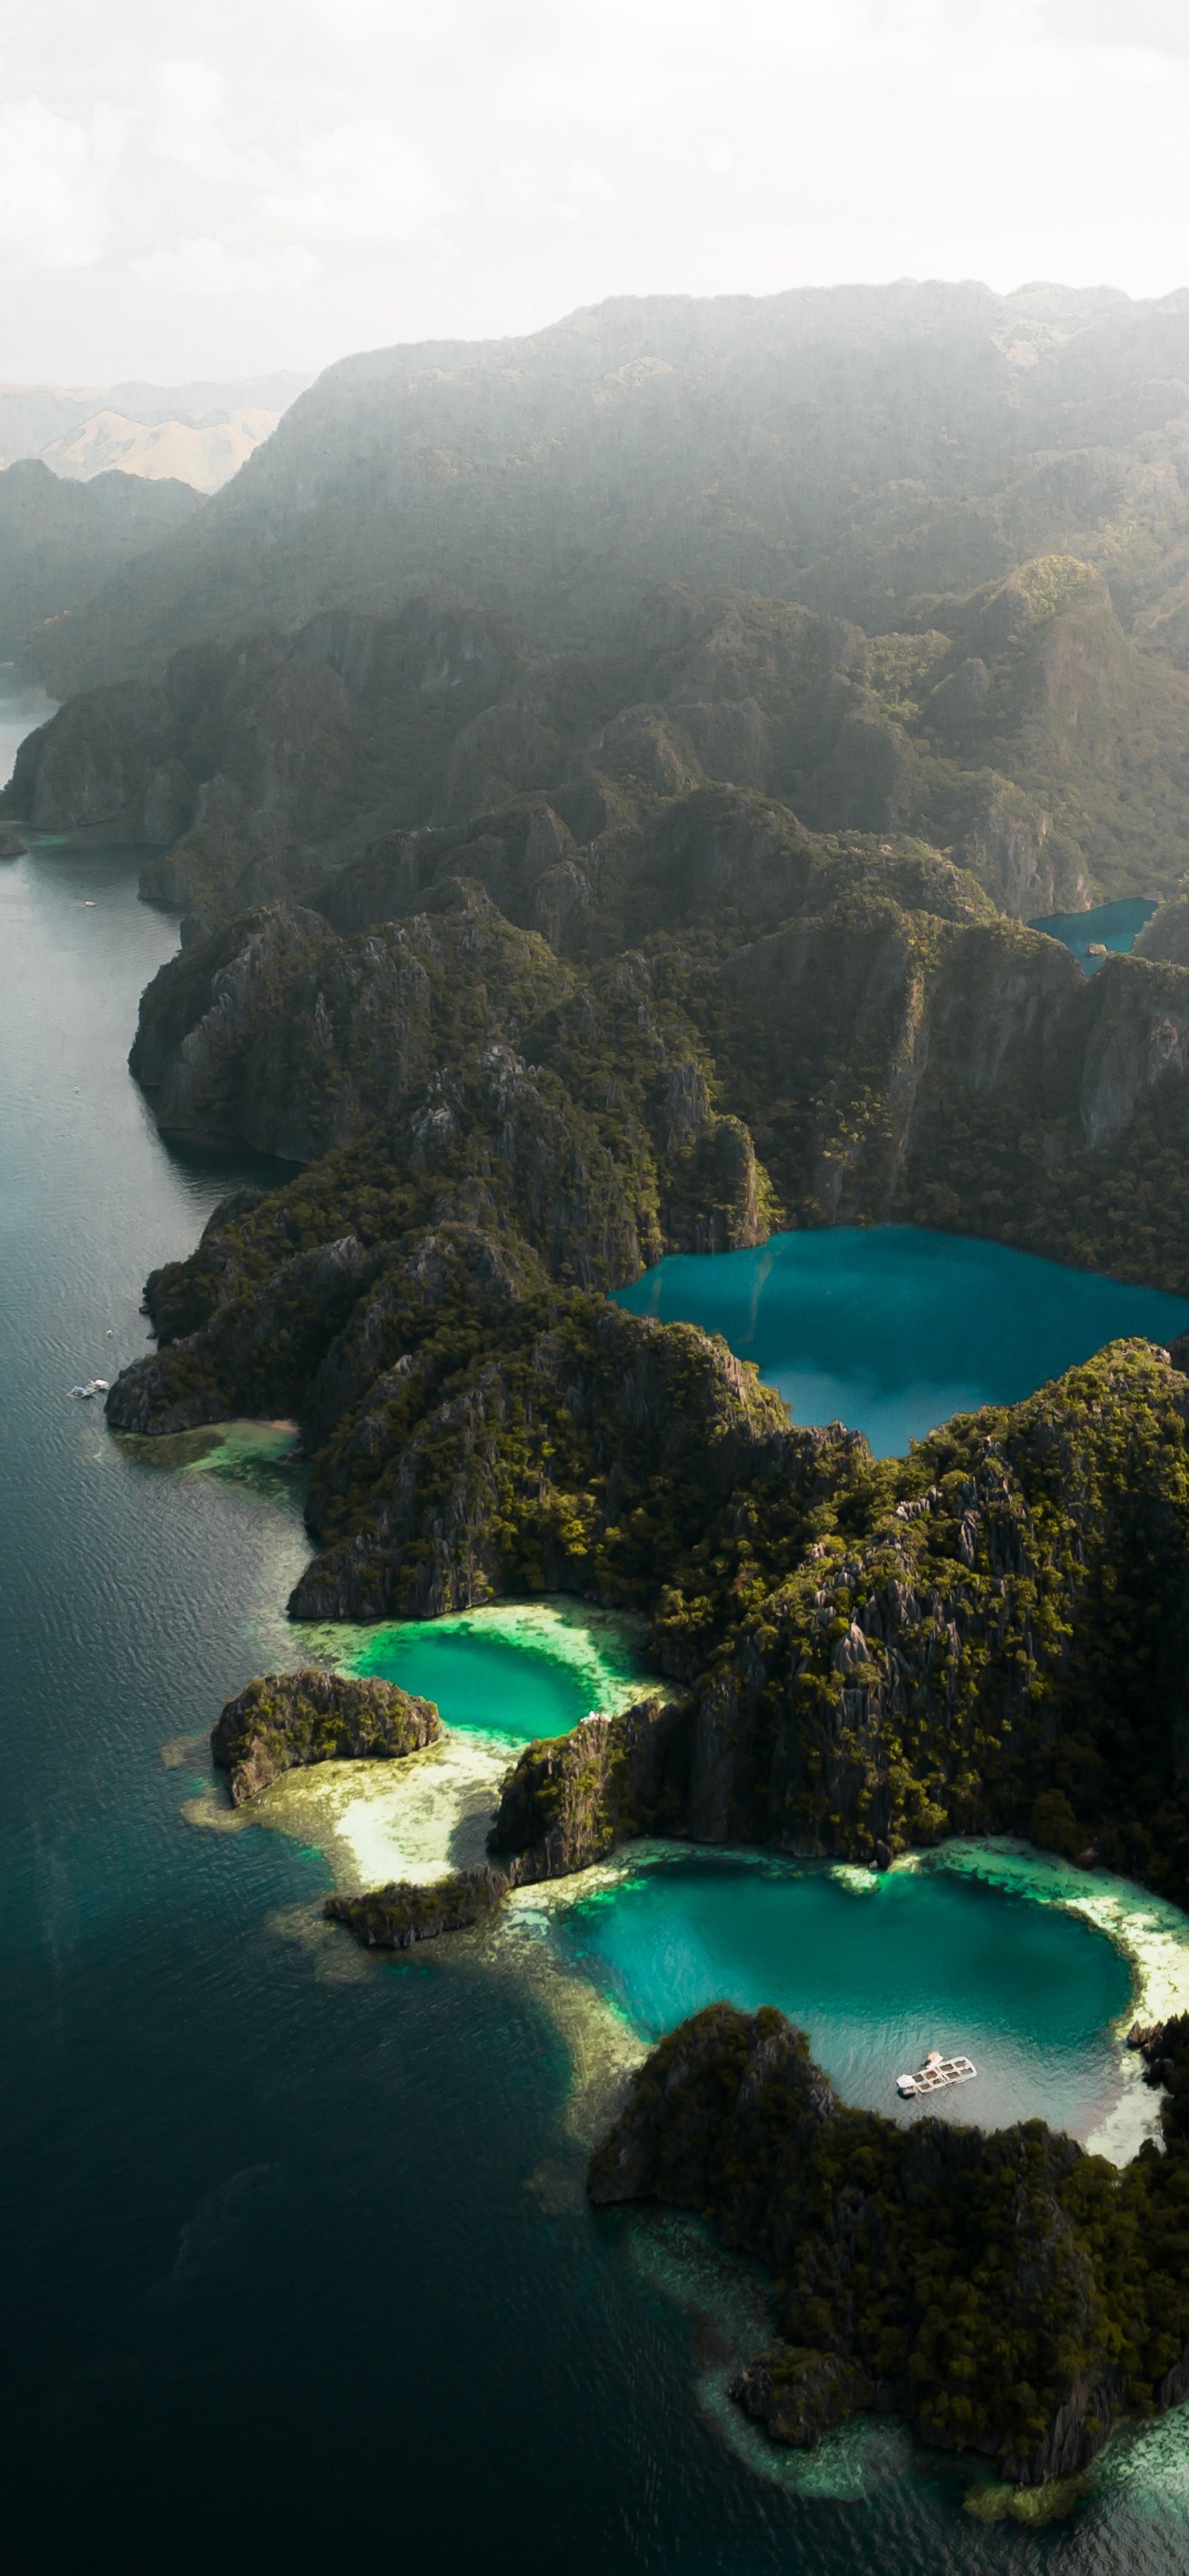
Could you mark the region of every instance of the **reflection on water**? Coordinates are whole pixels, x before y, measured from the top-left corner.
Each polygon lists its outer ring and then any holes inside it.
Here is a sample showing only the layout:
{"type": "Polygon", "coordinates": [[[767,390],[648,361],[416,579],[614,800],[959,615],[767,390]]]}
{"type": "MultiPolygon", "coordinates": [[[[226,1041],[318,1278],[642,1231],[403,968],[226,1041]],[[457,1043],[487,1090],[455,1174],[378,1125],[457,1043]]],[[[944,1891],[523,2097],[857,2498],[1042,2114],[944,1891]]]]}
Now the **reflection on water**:
{"type": "Polygon", "coordinates": [[[989,1242],[907,1227],[813,1229],[775,1237],[764,1247],[718,1255],[671,1255],[616,1296],[616,1302],[634,1313],[692,1322],[722,1335],[782,1396],[799,1424],[840,1420],[864,1433],[877,1456],[895,1455],[959,1410],[1017,1401],[1117,1337],[1144,1334],[1163,1344],[1189,1327],[1189,1301],[1054,1263],[989,1242]]]}

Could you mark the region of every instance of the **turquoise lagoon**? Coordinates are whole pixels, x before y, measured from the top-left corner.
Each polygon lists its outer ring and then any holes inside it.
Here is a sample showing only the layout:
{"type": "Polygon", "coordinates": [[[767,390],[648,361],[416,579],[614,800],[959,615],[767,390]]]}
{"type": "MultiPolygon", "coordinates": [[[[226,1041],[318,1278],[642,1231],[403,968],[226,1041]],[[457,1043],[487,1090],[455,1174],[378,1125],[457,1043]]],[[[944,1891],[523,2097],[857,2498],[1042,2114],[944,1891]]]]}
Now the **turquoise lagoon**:
{"type": "Polygon", "coordinates": [[[659,1685],[645,1674],[641,1658],[642,1623],[582,1608],[569,1599],[505,1603],[436,1619],[306,1631],[314,1650],[346,1671],[383,1678],[437,1702],[444,1723],[456,1730],[499,1738],[512,1746],[568,1732],[590,1712],[611,1713],[659,1685]]]}
{"type": "MultiPolygon", "coordinates": [[[[845,2099],[898,2117],[918,2116],[895,2097],[895,2075],[918,2066],[931,2047],[972,2056],[978,2080],[930,2101],[930,2114],[996,2126],[1039,2115],[1084,2137],[1108,2122],[1120,2088],[1119,2031],[1133,2004],[1136,1973],[1120,1947],[1076,1913],[944,1868],[894,1870],[888,1874],[670,1847],[558,1912],[553,1933],[561,1956],[594,1984],[644,2041],[652,2042],[684,2016],[722,1999],[749,2011],[773,2003],[809,2033],[814,2054],[845,2099]]],[[[1036,1861],[1033,1877],[1044,1888],[1045,1864],[1036,1861]]]]}
{"type": "Polygon", "coordinates": [[[841,1420],[864,1433],[877,1456],[893,1456],[958,1411],[1019,1400],[1117,1337],[1142,1335],[1162,1344],[1189,1328],[1189,1300],[1067,1267],[988,1241],[907,1227],[837,1228],[779,1234],[759,1248],[718,1255],[670,1255],[615,1296],[632,1313],[695,1323],[724,1337],[738,1357],[754,1362],[800,1424],[841,1420]]]}
{"type": "Polygon", "coordinates": [[[1035,918],[1026,925],[1059,941],[1071,951],[1088,977],[1094,975],[1105,962],[1104,956],[1088,954],[1092,945],[1113,953],[1130,954],[1136,937],[1159,907],[1153,898],[1122,898],[1078,913],[1035,918]]]}

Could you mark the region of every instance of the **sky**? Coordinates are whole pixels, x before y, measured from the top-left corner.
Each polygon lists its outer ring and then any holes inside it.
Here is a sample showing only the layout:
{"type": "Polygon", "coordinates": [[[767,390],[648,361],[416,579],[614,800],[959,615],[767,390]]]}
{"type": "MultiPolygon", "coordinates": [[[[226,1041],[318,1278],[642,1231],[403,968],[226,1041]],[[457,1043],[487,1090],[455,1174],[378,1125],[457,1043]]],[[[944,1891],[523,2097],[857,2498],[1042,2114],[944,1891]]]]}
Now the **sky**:
{"type": "Polygon", "coordinates": [[[786,287],[902,277],[982,278],[999,289],[1043,278],[1159,296],[1188,283],[1189,7],[1184,0],[594,0],[210,0],[43,0],[18,12],[0,10],[0,378],[85,385],[316,368],[349,351],[402,341],[520,334],[610,294],[772,292],[786,287]]]}

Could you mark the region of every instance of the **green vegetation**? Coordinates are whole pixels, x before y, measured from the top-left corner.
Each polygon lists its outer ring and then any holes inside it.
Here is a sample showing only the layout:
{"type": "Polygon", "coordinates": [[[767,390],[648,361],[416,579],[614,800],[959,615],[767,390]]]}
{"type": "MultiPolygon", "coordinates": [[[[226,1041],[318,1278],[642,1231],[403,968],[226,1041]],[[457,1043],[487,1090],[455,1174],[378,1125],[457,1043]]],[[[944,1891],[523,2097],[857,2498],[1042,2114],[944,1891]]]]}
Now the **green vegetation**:
{"type": "Polygon", "coordinates": [[[307,1668],[291,1674],[275,1674],[254,1678],[237,1697],[225,1704],[210,1740],[215,1763],[227,1771],[233,1804],[240,1806],[289,1769],[336,1759],[396,1759],[438,1739],[442,1732],[436,1705],[380,1680],[350,1678],[307,1668]]]}
{"type": "Polygon", "coordinates": [[[1170,2085],[1163,2110],[1164,2153],[1150,2142],[1122,2172],[1034,2120],[992,2135],[926,2118],[905,2125],[842,2105],[811,2058],[808,2039],[771,2008],[749,2016],[719,2004],[694,2016],[661,2042],[635,2077],[623,2112],[592,2157],[588,2188],[599,2206],[651,2197],[698,2211],[730,2246],[763,2259],[775,2277],[775,2319],[781,2340],[743,2369],[731,2393],[776,2441],[808,2446],[851,2413],[873,2409],[901,2414],[932,2447],[984,2453],[1018,2487],[1072,2479],[1095,2455],[1120,2416],[1147,2416],[1182,2399],[1189,2384],[1189,2018],[1168,2024],[1161,2036],[1170,2085]]]}
{"type": "Polygon", "coordinates": [[[332,1895],[324,1904],[325,1919],[345,1925],[364,1948],[400,1951],[450,1932],[467,1929],[486,1919],[502,1901],[507,1883],[491,1870],[481,1868],[454,1873],[430,1882],[394,1882],[358,1897],[332,1895]]]}

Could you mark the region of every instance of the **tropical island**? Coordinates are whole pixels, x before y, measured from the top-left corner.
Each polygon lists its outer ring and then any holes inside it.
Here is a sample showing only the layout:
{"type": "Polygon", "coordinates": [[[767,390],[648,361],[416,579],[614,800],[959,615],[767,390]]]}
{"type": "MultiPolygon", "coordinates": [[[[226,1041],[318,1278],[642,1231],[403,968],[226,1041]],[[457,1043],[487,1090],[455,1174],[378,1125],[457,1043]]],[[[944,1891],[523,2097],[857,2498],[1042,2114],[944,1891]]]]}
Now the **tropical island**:
{"type": "MultiPolygon", "coordinates": [[[[431,475],[405,510],[399,571],[375,458],[427,426],[457,444],[467,404],[448,368],[434,393],[399,363],[366,379],[364,450],[334,428],[350,382],[307,394],[236,484],[42,642],[45,676],[78,691],[23,748],[2,812],[32,831],[101,826],[145,847],[144,895],[183,910],[182,946],[145,992],[131,1062],[167,1136],[243,1144],[295,1168],[223,1201],[195,1252],[147,1281],[156,1351],[125,1370],[106,1401],[114,1428],[152,1438],[248,1415],[295,1418],[310,1465],[312,1559],[289,1604],[301,1620],[418,1618],[546,1592],[644,1616],[649,1664],[671,1689],[526,1750],[505,1782],[486,1872],[335,1904],[364,1943],[397,1946],[482,1919],[510,1888],[580,1870],[644,1832],[869,1865],[952,1834],[1016,1834],[1189,1904],[1189,1382],[1181,1349],[1120,1340],[1018,1403],[959,1415],[892,1460],[841,1424],[802,1426],[719,1335],[622,1311],[608,1297],[666,1254],[732,1251],[796,1228],[893,1222],[965,1233],[1181,1294],[1189,1292],[1186,513],[1160,463],[1189,453],[1189,323],[1167,316],[1167,379],[1140,381],[1122,317],[1089,311],[1021,382],[1001,352],[1005,298],[974,309],[957,292],[944,345],[960,453],[934,472],[936,416],[884,425],[879,327],[838,306],[836,363],[857,385],[851,446],[828,462],[805,399],[795,315],[737,354],[733,397],[784,367],[786,455],[815,454],[815,547],[776,490],[641,550],[617,534],[582,605],[548,537],[558,493],[486,455],[463,515],[481,596],[458,595],[458,526],[431,475]],[[1037,920],[1124,894],[1150,899],[1148,926],[1093,976],[1037,920]],[[529,520],[509,557],[509,487],[529,520]]],[[[777,2273],[783,2344],[745,2373],[738,2401],[778,2439],[802,2441],[872,2404],[905,2414],[930,2440],[986,2450],[1021,2484],[1080,2469],[1117,2419],[1184,2394],[1189,2296],[1180,2232],[1182,2031],[1164,2038],[1165,2143],[1119,2175],[1039,2124],[989,2137],[842,2109],[788,2024],[722,2012],[663,2042],[591,2169],[596,2200],[650,2193],[698,2210],[777,2273]]],[[[404,1750],[432,1736],[429,1705],[347,1701],[305,1674],[295,1702],[262,1678],[215,1730],[237,1795],[294,1761],[404,1750]]],[[[625,476],[625,526],[654,508],[661,432],[641,411],[625,476]]],[[[681,472],[732,466],[735,409],[705,404],[681,472]]],[[[558,433],[565,511],[593,544],[599,480],[558,433]]],[[[546,411],[574,356],[556,341],[531,356],[546,411]]],[[[604,315],[604,374],[646,324],[604,315]]]]}

